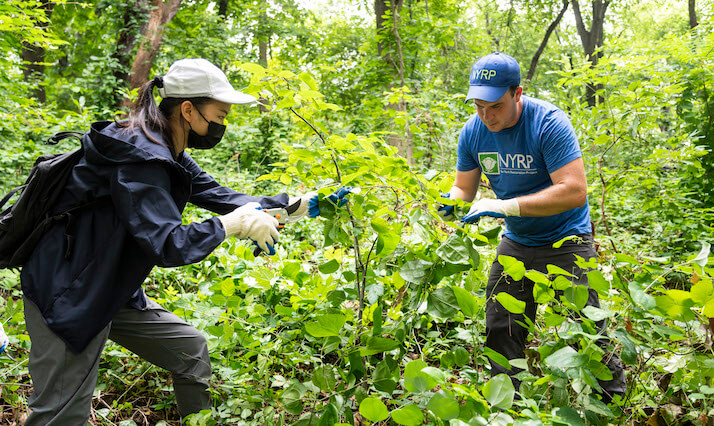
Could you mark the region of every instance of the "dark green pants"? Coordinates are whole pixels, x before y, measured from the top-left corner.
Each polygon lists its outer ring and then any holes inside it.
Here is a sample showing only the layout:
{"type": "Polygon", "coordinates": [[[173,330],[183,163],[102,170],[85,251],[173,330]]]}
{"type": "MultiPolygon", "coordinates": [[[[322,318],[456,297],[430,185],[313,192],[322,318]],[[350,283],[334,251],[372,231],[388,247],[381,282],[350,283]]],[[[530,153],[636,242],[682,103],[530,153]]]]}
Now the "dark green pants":
{"type": "Polygon", "coordinates": [[[95,337],[84,351],[78,354],[72,352],[64,342],[47,327],[38,309],[32,302],[24,298],[26,326],[32,343],[29,359],[29,370],[33,383],[34,391],[27,401],[31,411],[25,426],[83,426],[87,424],[91,410],[91,401],[96,383],[101,353],[108,338],[126,348],[155,365],[171,372],[179,412],[182,417],[211,407],[209,384],[211,369],[206,340],[199,331],[153,301],[149,302],[148,309],[143,311],[125,307],[113,318],[112,322],[95,337]]]}
{"type": "MultiPolygon", "coordinates": [[[[491,268],[487,288],[486,327],[487,335],[486,346],[500,353],[508,359],[524,358],[524,353],[528,330],[520,325],[526,316],[535,323],[537,307],[533,293],[534,283],[526,277],[517,282],[503,273],[503,267],[496,258],[491,268]],[[493,296],[505,291],[517,299],[526,303],[525,314],[514,314],[505,309],[493,296]]],[[[534,247],[526,246],[504,237],[497,248],[497,255],[505,255],[513,257],[524,263],[526,270],[536,270],[547,274],[547,264],[555,265],[573,274],[575,278],[569,278],[576,285],[588,286],[586,272],[575,264],[576,254],[586,260],[597,257],[591,235],[581,235],[578,239],[567,241],[559,248],[554,248],[550,245],[534,247]]],[[[621,362],[617,354],[606,352],[606,356],[603,360],[613,374],[613,380],[599,382],[605,392],[603,400],[607,400],[616,393],[621,394],[626,391],[626,383],[621,362]]],[[[511,376],[522,370],[514,368],[510,370],[491,360],[491,376],[506,372],[511,376]]],[[[590,287],[586,306],[600,307],[598,293],[590,287]]],[[[596,322],[597,331],[606,337],[606,320],[596,322]]],[[[604,338],[598,341],[599,346],[607,346],[610,339],[604,338]]],[[[519,382],[514,379],[514,383],[518,388],[519,382]]]]}

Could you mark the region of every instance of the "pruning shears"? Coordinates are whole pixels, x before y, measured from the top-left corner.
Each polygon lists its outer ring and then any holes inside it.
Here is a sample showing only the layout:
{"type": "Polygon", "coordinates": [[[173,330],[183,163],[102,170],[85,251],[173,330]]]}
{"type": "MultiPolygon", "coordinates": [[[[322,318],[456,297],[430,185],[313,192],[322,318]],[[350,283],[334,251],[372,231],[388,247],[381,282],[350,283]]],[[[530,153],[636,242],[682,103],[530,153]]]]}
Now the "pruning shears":
{"type": "MultiPolygon", "coordinates": [[[[262,209],[265,213],[269,214],[278,220],[278,224],[277,228],[279,231],[283,229],[288,220],[289,214],[285,208],[274,208],[270,209],[262,209]]],[[[254,256],[258,256],[264,251],[255,243],[256,246],[253,253],[254,256]]],[[[274,255],[275,251],[273,247],[270,246],[268,247],[272,250],[266,254],[270,255],[274,255]]]]}

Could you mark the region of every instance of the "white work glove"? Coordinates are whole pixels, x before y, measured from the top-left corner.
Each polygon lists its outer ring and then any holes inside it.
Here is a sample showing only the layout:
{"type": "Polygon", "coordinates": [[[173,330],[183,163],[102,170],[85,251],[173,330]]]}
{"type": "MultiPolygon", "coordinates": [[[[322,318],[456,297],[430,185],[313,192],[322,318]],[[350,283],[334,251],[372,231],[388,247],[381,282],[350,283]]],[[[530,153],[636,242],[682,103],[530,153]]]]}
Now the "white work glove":
{"type": "Polygon", "coordinates": [[[4,351],[9,343],[9,340],[7,335],[6,334],[2,325],[2,323],[0,323],[0,354],[4,351]]]}
{"type": "Polygon", "coordinates": [[[481,199],[472,205],[467,215],[464,216],[461,220],[465,223],[477,223],[483,215],[498,218],[504,218],[508,216],[520,216],[520,207],[516,198],[506,200],[494,199],[481,199]]]}
{"type": "Polygon", "coordinates": [[[308,214],[310,207],[311,200],[317,199],[318,193],[316,192],[309,192],[299,196],[294,196],[289,198],[288,206],[286,209],[289,213],[289,221],[294,222],[302,218],[308,214]]]}
{"type": "Polygon", "coordinates": [[[249,238],[255,242],[260,249],[268,253],[272,251],[272,246],[279,240],[279,236],[277,227],[280,223],[274,217],[262,210],[262,207],[256,202],[252,202],[244,205],[225,215],[218,217],[223,225],[226,234],[226,238],[230,236],[235,236],[242,239],[249,238]]]}

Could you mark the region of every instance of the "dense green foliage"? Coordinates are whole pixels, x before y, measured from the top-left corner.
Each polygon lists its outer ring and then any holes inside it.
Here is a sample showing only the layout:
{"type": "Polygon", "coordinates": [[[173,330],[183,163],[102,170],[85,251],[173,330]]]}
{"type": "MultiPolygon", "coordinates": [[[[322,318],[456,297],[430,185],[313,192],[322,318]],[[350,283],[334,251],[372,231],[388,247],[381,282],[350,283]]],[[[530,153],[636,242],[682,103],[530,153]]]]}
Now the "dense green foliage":
{"type": "MultiPolygon", "coordinates": [[[[220,182],[248,194],[297,193],[315,189],[327,195],[342,184],[361,188],[344,207],[286,227],[275,256],[253,257],[252,247],[242,241],[229,240],[201,263],[173,269],[155,269],[144,285],[149,295],[207,335],[213,363],[214,410],[195,415],[189,424],[297,424],[502,425],[642,423],[714,424],[714,290],[710,257],[714,195],[714,11],[708,3],[697,4],[699,26],[689,30],[684,0],[661,8],[658,1],[636,0],[609,5],[603,56],[596,68],[588,65],[573,24],[565,18],[552,37],[525,92],[558,104],[571,117],[583,149],[589,184],[589,198],[600,258],[582,260],[582,266],[597,267],[587,278],[601,298],[602,309],[584,308],[582,289],[574,288],[563,271],[529,272],[516,259],[494,256],[502,222],[492,219],[470,227],[438,219],[434,205],[451,202],[438,195],[452,186],[457,133],[474,109],[462,103],[471,62],[496,47],[517,57],[525,72],[545,30],[563,4],[556,1],[479,2],[479,7],[451,0],[404,2],[397,22],[387,13],[388,31],[376,35],[371,4],[356,1],[324,2],[323,9],[286,1],[184,1],[166,30],[151,76],[162,74],[175,59],[202,56],[223,67],[236,87],[261,97],[267,108],[234,107],[225,140],[214,150],[190,154],[220,182]],[[510,362],[525,369],[518,395],[506,376],[489,377],[489,359],[508,365],[502,356],[485,348],[485,282],[493,261],[501,262],[508,275],[533,279],[540,308],[525,359],[510,362]],[[592,321],[609,318],[609,332],[626,366],[628,394],[606,406],[597,398],[597,379],[607,379],[592,321]],[[389,141],[408,132],[415,153],[411,163],[399,156],[389,141]],[[586,83],[600,85],[600,103],[590,106],[584,96],[586,83]],[[259,65],[259,42],[269,40],[268,63],[259,65]]],[[[56,1],[49,19],[37,1],[9,0],[0,5],[0,91],[5,101],[0,107],[0,193],[22,182],[33,160],[41,153],[71,149],[70,142],[51,148],[41,142],[56,131],[85,129],[91,121],[115,117],[122,97],[133,94],[119,75],[131,66],[118,51],[118,33],[140,35],[143,14],[130,15],[135,1],[56,1]],[[46,67],[42,76],[23,76],[22,42],[44,47],[46,67]],[[46,88],[46,102],[29,94],[40,84],[46,88]]],[[[179,424],[167,374],[111,343],[105,351],[93,404],[93,424],[179,424]]],[[[30,342],[25,332],[19,276],[15,271],[0,271],[0,318],[12,342],[0,358],[0,424],[22,418],[30,388],[27,363],[30,342]]],[[[510,312],[522,312],[523,306],[501,294],[498,299],[510,312]]],[[[187,222],[209,217],[207,212],[191,207],[184,214],[187,222]]]]}

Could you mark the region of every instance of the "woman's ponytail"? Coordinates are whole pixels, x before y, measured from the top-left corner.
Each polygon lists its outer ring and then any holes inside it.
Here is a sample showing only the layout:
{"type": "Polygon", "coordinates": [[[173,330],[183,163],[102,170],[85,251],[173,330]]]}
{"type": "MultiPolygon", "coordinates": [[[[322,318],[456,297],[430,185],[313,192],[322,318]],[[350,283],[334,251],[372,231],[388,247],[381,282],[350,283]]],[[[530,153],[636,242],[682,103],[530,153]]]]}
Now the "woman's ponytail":
{"type": "Polygon", "coordinates": [[[154,79],[150,80],[140,88],[138,97],[128,122],[122,122],[118,123],[121,127],[130,128],[140,128],[146,137],[156,143],[167,146],[174,153],[173,145],[169,137],[170,131],[169,116],[160,110],[155,100],[153,91],[154,87],[163,88],[163,77],[157,75],[154,79]],[[157,132],[164,137],[165,142],[156,139],[152,134],[157,132]]]}

